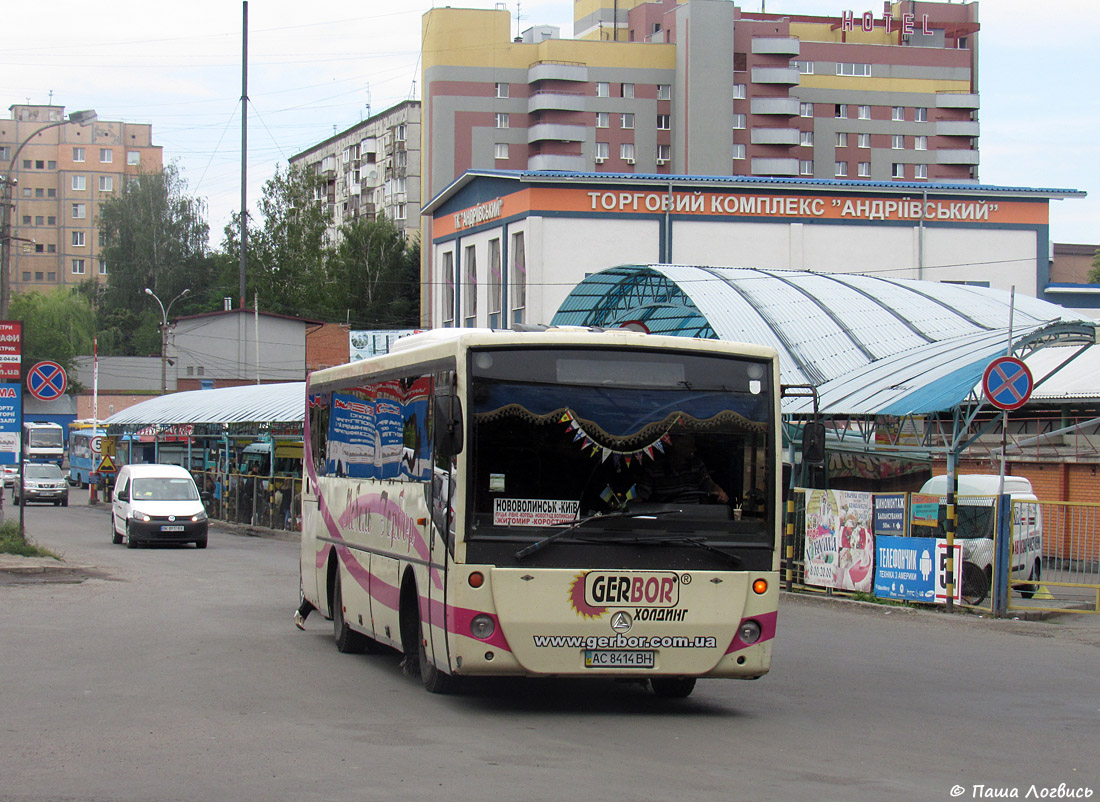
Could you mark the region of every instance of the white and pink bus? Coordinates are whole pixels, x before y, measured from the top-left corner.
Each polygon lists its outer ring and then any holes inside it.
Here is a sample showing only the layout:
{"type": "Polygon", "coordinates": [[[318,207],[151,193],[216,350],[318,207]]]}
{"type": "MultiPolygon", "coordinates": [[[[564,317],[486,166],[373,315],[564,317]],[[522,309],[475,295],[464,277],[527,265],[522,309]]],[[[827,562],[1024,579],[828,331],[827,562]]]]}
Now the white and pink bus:
{"type": "Polygon", "coordinates": [[[407,337],[388,355],[316,372],[308,380],[299,621],[314,608],[333,621],[336,644],[342,653],[395,648],[431,692],[448,692],[466,676],[610,677],[647,682],[659,696],[686,697],[699,677],[758,678],[769,670],[776,624],[780,534],[779,374],[775,350],[760,346],[617,331],[556,328],[536,333],[447,328],[407,337]]]}

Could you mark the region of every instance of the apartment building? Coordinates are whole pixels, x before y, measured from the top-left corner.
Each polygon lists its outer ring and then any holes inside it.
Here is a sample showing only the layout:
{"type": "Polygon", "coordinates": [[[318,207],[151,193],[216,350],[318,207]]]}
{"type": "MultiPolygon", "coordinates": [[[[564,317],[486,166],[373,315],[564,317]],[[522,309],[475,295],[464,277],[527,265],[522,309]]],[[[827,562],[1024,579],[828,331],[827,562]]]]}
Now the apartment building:
{"type": "Polygon", "coordinates": [[[420,101],[405,101],[367,119],[291,157],[289,162],[292,167],[304,167],[322,180],[315,190],[315,198],[332,211],[332,226],[329,231],[329,242],[336,243],[340,226],[362,217],[373,217],[383,214],[407,232],[419,237],[421,196],[420,175],[420,101]]]}
{"type": "Polygon", "coordinates": [[[424,197],[432,198],[469,169],[559,170],[604,173],[821,178],[863,181],[977,182],[978,174],[977,3],[895,2],[874,11],[842,11],[823,17],[748,12],[728,0],[576,0],[574,39],[561,39],[556,28],[540,26],[512,39],[508,10],[433,8],[423,19],[424,144],[427,154],[424,197]]]}
{"type": "Polygon", "coordinates": [[[159,172],[163,165],[162,147],[153,145],[151,125],[97,120],[86,126],[72,123],[39,129],[67,118],[64,105],[12,105],[10,119],[0,121],[0,172],[12,179],[12,208],[11,287],[13,293],[29,290],[48,291],[56,287],[78,284],[89,279],[105,282],[109,267],[100,256],[102,244],[98,231],[99,205],[121,190],[124,180],[141,172],[159,172]]]}

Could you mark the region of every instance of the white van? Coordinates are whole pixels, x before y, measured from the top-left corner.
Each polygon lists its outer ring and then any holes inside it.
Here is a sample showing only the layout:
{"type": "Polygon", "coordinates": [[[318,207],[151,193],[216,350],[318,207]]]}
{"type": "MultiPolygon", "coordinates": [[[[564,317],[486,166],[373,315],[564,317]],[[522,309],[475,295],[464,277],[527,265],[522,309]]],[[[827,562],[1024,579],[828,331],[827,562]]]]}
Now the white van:
{"type": "MultiPolygon", "coordinates": [[[[955,538],[961,542],[963,559],[963,599],[970,604],[980,604],[988,593],[992,583],[992,568],[995,546],[996,507],[1001,477],[994,475],[959,474],[958,479],[955,538]]],[[[1004,476],[1003,492],[1011,497],[1012,523],[1011,578],[1015,580],[1026,579],[1037,583],[1040,579],[1042,548],[1042,515],[1040,505],[1029,480],[1018,476],[1004,476]]],[[[929,479],[919,492],[928,495],[938,496],[942,506],[946,501],[947,477],[942,475],[929,479]]],[[[1036,590],[1036,584],[1016,586],[1025,598],[1030,598],[1036,590]]],[[[942,528],[944,513],[941,505],[940,519],[942,528]]]]}
{"type": "Polygon", "coordinates": [[[199,492],[189,472],[182,467],[164,464],[132,464],[121,467],[112,494],[112,543],[122,544],[124,536],[128,547],[135,548],[142,543],[195,543],[197,548],[206,548],[208,539],[208,520],[199,492]]]}

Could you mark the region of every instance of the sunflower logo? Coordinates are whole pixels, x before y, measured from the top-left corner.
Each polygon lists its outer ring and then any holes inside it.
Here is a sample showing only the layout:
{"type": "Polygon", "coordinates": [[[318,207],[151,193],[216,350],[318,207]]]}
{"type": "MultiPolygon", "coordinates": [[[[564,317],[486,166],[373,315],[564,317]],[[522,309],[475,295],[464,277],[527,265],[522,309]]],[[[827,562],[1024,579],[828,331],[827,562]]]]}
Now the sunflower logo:
{"type": "Polygon", "coordinates": [[[596,607],[588,604],[585,599],[585,578],[587,573],[582,572],[576,576],[570,587],[569,594],[569,600],[575,611],[583,618],[597,618],[607,611],[608,607],[596,607]]]}

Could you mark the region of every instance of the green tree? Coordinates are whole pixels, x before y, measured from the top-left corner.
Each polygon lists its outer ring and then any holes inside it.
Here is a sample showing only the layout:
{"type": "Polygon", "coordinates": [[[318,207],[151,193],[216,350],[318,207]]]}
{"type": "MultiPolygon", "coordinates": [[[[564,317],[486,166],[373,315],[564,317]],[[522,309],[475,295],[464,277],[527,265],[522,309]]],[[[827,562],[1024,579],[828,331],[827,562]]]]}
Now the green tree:
{"type": "Polygon", "coordinates": [[[1100,249],[1098,249],[1091,264],[1092,268],[1087,276],[1087,281],[1091,283],[1100,283],[1100,249]]]}
{"type": "Polygon", "coordinates": [[[416,325],[419,317],[419,268],[420,250],[418,241],[408,242],[396,224],[383,216],[376,219],[360,219],[342,226],[341,239],[332,262],[332,289],[330,294],[336,319],[349,321],[353,328],[402,328],[416,325]]]}
{"type": "MultiPolygon", "coordinates": [[[[74,375],[74,357],[92,353],[94,322],[91,304],[83,293],[72,288],[60,287],[46,294],[35,291],[25,292],[12,296],[9,311],[12,319],[21,321],[23,333],[22,350],[23,376],[37,362],[47,360],[56,362],[64,367],[70,378],[74,375]]],[[[75,382],[70,382],[70,387],[75,387],[75,382]]]]}
{"type": "MultiPolygon", "coordinates": [[[[262,225],[248,225],[248,244],[246,258],[246,305],[251,306],[257,293],[262,311],[306,317],[326,317],[332,308],[326,294],[329,284],[326,269],[332,254],[325,237],[330,221],[329,212],[315,199],[316,177],[301,168],[291,168],[284,172],[280,169],[265,184],[258,204],[262,225]]],[[[225,283],[234,269],[231,296],[239,296],[239,271],[240,247],[239,228],[235,225],[225,228],[223,271],[218,278],[225,283]]]]}
{"type": "Polygon", "coordinates": [[[186,184],[174,164],[157,173],[142,173],[124,184],[116,195],[101,206],[98,225],[105,244],[102,254],[108,268],[107,287],[97,302],[97,323],[101,352],[118,355],[138,355],[160,353],[161,308],[144,291],[148,287],[167,305],[186,288],[191,293],[172,308],[173,316],[219,307],[222,289],[215,285],[216,265],[207,248],[209,231],[203,201],[186,194],[186,184]]]}

